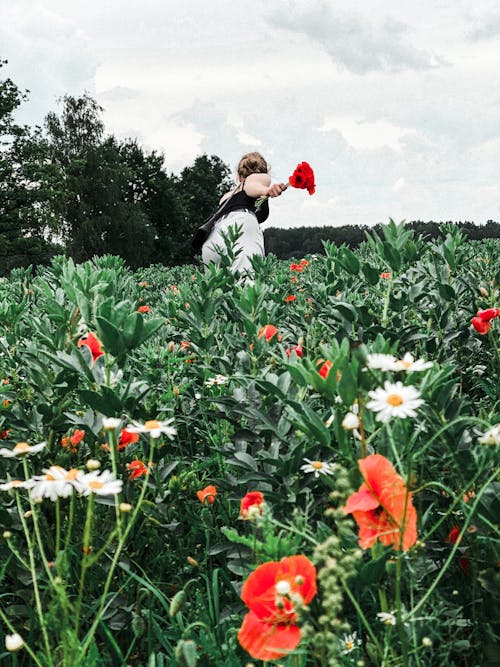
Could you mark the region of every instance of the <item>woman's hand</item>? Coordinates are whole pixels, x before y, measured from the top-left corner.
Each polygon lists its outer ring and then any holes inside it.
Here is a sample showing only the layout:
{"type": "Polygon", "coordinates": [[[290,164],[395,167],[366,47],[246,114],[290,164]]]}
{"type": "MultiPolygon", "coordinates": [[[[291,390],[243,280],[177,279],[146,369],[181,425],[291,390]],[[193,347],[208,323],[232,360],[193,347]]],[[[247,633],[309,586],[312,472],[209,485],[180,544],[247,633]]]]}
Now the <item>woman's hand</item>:
{"type": "Polygon", "coordinates": [[[279,196],[287,189],[287,185],[284,183],[275,183],[269,187],[267,195],[270,197],[275,197],[279,196]]]}

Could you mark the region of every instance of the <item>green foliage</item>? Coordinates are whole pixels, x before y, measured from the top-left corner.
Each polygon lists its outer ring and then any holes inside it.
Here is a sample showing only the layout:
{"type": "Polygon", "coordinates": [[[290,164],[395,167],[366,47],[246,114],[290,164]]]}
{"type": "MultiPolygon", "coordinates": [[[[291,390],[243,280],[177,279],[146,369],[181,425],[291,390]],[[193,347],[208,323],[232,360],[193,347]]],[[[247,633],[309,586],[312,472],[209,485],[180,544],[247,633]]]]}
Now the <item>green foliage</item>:
{"type": "MultiPolygon", "coordinates": [[[[1,491],[0,540],[1,621],[6,631],[19,631],[41,664],[82,665],[196,665],[237,667],[250,661],[236,640],[244,612],[238,593],[245,577],[262,562],[301,553],[317,562],[320,591],[300,620],[304,637],[297,652],[279,662],[309,666],[367,664],[430,665],[495,664],[497,635],[498,487],[495,446],[482,444],[477,438],[498,422],[498,318],[492,321],[490,335],[480,336],[469,324],[477,310],[498,305],[499,241],[466,242],[459,230],[448,226],[444,240],[425,244],[408,229],[391,223],[380,237],[354,251],[326,243],[326,255],[313,258],[298,271],[272,257],[262,260],[254,285],[242,285],[227,269],[156,265],[133,272],[121,258],[106,255],[81,263],[59,256],[40,270],[17,269],[0,282],[0,446],[11,450],[17,442],[48,443],[42,451],[25,459],[0,457],[0,480],[31,478],[54,465],[83,472],[90,458],[124,482],[120,496],[94,496],[89,520],[89,497],[78,495],[30,504],[29,490],[1,491]],[[418,518],[418,543],[403,554],[379,544],[360,554],[356,526],[341,510],[347,497],[362,484],[357,461],[374,451],[388,458],[413,491],[418,518]],[[370,393],[388,381],[414,387],[423,398],[416,417],[381,422],[368,404],[370,393]],[[119,419],[120,429],[133,421],[174,420],[175,437],[160,436],[152,449],[147,435],[118,448],[118,431],[103,429],[108,417],[119,419]],[[422,371],[384,370],[367,362],[374,353],[402,359],[406,353],[433,363],[422,371]],[[267,509],[259,522],[238,520],[240,498],[253,489],[264,492],[267,509]],[[99,337],[104,353],[95,359],[81,337],[91,331],[99,337]],[[201,504],[195,493],[213,483],[218,491],[213,503],[201,504]],[[331,474],[304,473],[305,460],[331,465],[331,474]],[[343,655],[344,634],[354,632],[362,643],[343,655]],[[142,461],[149,475],[131,479],[129,465],[142,461]],[[397,625],[385,627],[376,614],[397,611],[397,625]],[[259,334],[265,324],[274,324],[279,332],[269,341],[259,334]],[[61,443],[83,429],[84,438],[72,447],[61,443]],[[355,430],[342,425],[352,411],[360,422],[355,430]]],[[[37,664],[25,648],[16,655],[20,666],[37,664]]]]}

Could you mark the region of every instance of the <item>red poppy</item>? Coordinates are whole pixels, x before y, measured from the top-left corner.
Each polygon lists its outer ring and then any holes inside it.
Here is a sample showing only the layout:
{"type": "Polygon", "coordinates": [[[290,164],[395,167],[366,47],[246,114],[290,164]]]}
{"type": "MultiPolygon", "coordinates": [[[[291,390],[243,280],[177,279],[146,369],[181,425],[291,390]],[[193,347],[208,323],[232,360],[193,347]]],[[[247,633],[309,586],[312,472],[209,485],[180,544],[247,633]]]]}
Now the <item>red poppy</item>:
{"type": "Polygon", "coordinates": [[[262,326],[258,334],[258,338],[264,337],[267,342],[268,342],[278,333],[278,329],[274,325],[270,324],[265,324],[267,325],[262,326]]]}
{"type": "Polygon", "coordinates": [[[303,272],[305,269],[305,265],[301,263],[300,264],[294,263],[293,262],[290,266],[290,271],[301,272],[303,272]]]}
{"type": "Polygon", "coordinates": [[[379,539],[382,544],[386,546],[392,545],[395,549],[405,551],[415,544],[417,537],[417,515],[412,500],[412,493],[408,490],[404,481],[396,472],[393,466],[383,455],[373,454],[363,459],[359,459],[358,463],[364,482],[358,491],[349,497],[343,510],[347,514],[352,514],[359,527],[359,546],[365,549],[370,547],[379,539]]]}
{"type": "Polygon", "coordinates": [[[85,437],[85,430],[76,429],[72,436],[63,437],[61,441],[62,447],[74,453],[76,453],[78,446],[85,437]]]}
{"type": "Polygon", "coordinates": [[[296,300],[296,296],[292,294],[284,298],[284,302],[288,303],[296,300]]]}
{"type": "Polygon", "coordinates": [[[307,259],[303,259],[300,261],[300,265],[305,267],[305,266],[309,265],[309,261],[307,259]]]}
{"type": "Polygon", "coordinates": [[[127,468],[130,472],[130,479],[136,479],[142,476],[147,474],[149,468],[140,460],[136,459],[127,464],[127,468]]]}
{"type": "Polygon", "coordinates": [[[124,450],[128,445],[133,444],[139,441],[139,433],[131,432],[126,429],[122,429],[120,435],[118,443],[118,450],[124,450]]]}
{"type": "MultiPolygon", "coordinates": [[[[469,575],[471,574],[471,563],[469,559],[464,556],[458,557],[458,564],[464,574],[469,575]]],[[[446,539],[446,541],[454,545],[457,543],[461,530],[459,526],[454,526],[451,530],[446,539]]]]}
{"type": "Polygon", "coordinates": [[[138,283],[139,287],[149,287],[149,283],[146,281],[142,281],[138,283]]]}
{"type": "Polygon", "coordinates": [[[491,322],[488,320],[487,322],[479,317],[473,317],[471,321],[472,325],[477,332],[482,335],[487,334],[491,326],[491,322]]]}
{"type": "Polygon", "coordinates": [[[148,305],[142,305],[138,307],[137,311],[140,313],[149,313],[151,309],[150,308],[148,305]]]}
{"type": "Polygon", "coordinates": [[[257,516],[261,516],[263,512],[264,494],[259,491],[250,491],[241,499],[240,506],[240,518],[250,520],[257,516]]]}
{"type": "Polygon", "coordinates": [[[301,345],[297,345],[290,349],[287,349],[286,352],[287,357],[290,357],[292,352],[296,352],[295,353],[298,357],[302,357],[303,355],[303,349],[301,345]]]}
{"type": "Polygon", "coordinates": [[[215,498],[217,494],[216,486],[210,485],[201,490],[198,490],[196,494],[198,498],[202,504],[211,504],[215,502],[215,498]]]}
{"type": "Polygon", "coordinates": [[[78,347],[86,346],[90,351],[92,355],[94,361],[102,355],[104,354],[101,343],[94,333],[88,332],[77,343],[78,347]]]}
{"type": "Polygon", "coordinates": [[[181,340],[180,346],[181,350],[185,350],[184,351],[190,348],[190,344],[191,345],[189,341],[183,340],[182,342],[181,340]]]}
{"type": "Polygon", "coordinates": [[[8,438],[11,431],[11,429],[5,429],[0,431],[0,439],[6,439],[8,438]]]}
{"type": "Polygon", "coordinates": [[[481,318],[484,321],[488,322],[492,319],[497,318],[500,314],[500,309],[498,308],[490,308],[485,310],[479,311],[477,313],[477,317],[481,318]]]}
{"type": "Polygon", "coordinates": [[[454,526],[451,530],[446,540],[446,541],[451,543],[455,545],[461,532],[459,527],[458,526],[454,526]]]}
{"type": "Polygon", "coordinates": [[[293,173],[289,178],[289,183],[292,187],[302,189],[307,189],[310,195],[313,195],[315,191],[314,173],[308,162],[303,162],[298,164],[293,173]]]}
{"type": "Polygon", "coordinates": [[[297,623],[297,610],[310,602],[316,594],[316,571],[314,565],[303,554],[284,558],[280,561],[273,561],[262,564],[251,574],[243,585],[241,596],[249,610],[238,633],[239,644],[255,659],[267,661],[277,660],[287,655],[297,647],[301,638],[301,633],[297,623]]]}
{"type": "Polygon", "coordinates": [[[380,273],[379,277],[383,279],[390,279],[391,277],[391,273],[389,272],[384,272],[380,273]]]}
{"type": "Polygon", "coordinates": [[[325,381],[333,365],[333,362],[329,360],[323,361],[322,359],[323,362],[321,366],[318,371],[319,374],[325,381]]]}

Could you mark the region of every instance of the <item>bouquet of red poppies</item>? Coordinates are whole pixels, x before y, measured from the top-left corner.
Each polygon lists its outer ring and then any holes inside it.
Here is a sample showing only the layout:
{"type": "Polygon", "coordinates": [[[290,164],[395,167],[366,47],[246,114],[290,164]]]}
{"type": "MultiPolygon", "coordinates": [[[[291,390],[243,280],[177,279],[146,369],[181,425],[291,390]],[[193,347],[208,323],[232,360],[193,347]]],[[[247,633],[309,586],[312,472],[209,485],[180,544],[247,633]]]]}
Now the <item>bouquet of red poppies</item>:
{"type": "MultiPolygon", "coordinates": [[[[293,173],[288,180],[288,184],[286,184],[285,189],[290,185],[291,186],[298,189],[307,189],[310,195],[315,194],[315,181],[314,172],[308,162],[302,162],[298,164],[293,173]]],[[[255,210],[258,211],[268,196],[264,196],[256,199],[255,210]]]]}

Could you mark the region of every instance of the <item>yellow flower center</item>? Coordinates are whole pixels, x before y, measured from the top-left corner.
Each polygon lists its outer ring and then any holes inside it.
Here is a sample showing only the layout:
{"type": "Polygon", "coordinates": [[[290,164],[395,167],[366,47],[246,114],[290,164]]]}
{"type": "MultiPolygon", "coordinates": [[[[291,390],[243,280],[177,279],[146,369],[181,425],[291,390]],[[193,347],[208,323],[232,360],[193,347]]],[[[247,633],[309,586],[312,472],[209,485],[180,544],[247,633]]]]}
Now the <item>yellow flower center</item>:
{"type": "Polygon", "coordinates": [[[411,367],[412,366],[412,362],[407,360],[401,359],[403,360],[399,360],[399,362],[402,366],[403,368],[407,369],[411,367]]]}
{"type": "Polygon", "coordinates": [[[13,480],[11,481],[12,487],[18,487],[23,485],[23,482],[19,480],[13,480]]]}
{"type": "Polygon", "coordinates": [[[160,428],[160,424],[159,421],[155,420],[150,420],[145,422],[144,426],[147,430],[151,430],[155,429],[160,428]]]}
{"type": "Polygon", "coordinates": [[[91,489],[100,489],[104,487],[104,483],[102,482],[96,481],[92,481],[88,484],[91,489]]]}
{"type": "Polygon", "coordinates": [[[314,461],[311,463],[311,467],[316,470],[321,470],[324,466],[323,462],[319,461],[314,461]]]}
{"type": "Polygon", "coordinates": [[[395,407],[400,405],[404,402],[402,397],[400,395],[396,394],[392,394],[388,395],[386,400],[388,404],[395,407]]]}
{"type": "Polygon", "coordinates": [[[21,454],[29,452],[30,448],[29,444],[25,442],[20,442],[15,445],[14,450],[13,450],[15,454],[21,454]]]}
{"type": "Polygon", "coordinates": [[[345,643],[345,650],[350,651],[352,650],[354,645],[352,641],[351,640],[347,640],[345,643]]]}
{"type": "Polygon", "coordinates": [[[67,474],[66,477],[66,479],[70,481],[76,479],[79,471],[78,469],[70,469],[67,474]]]}

